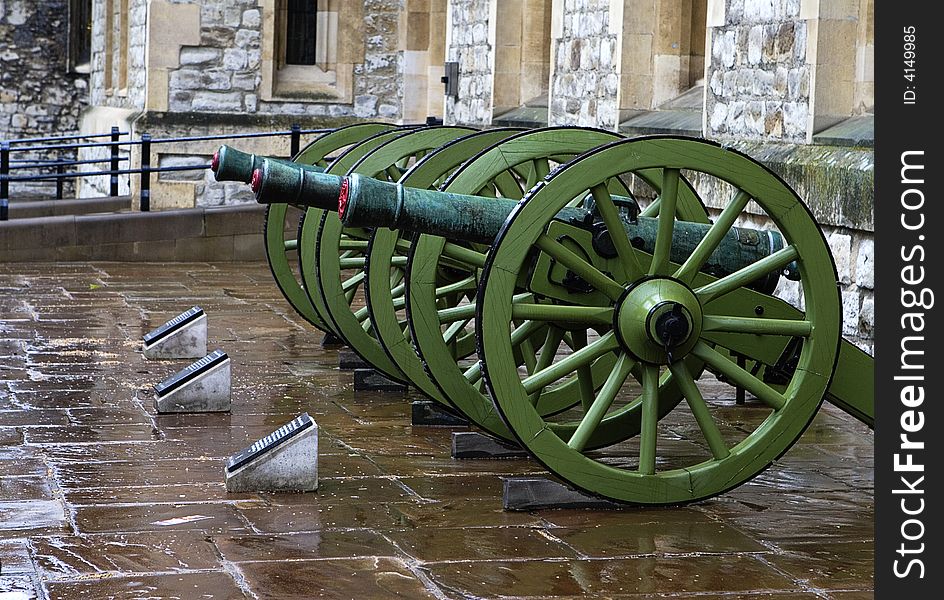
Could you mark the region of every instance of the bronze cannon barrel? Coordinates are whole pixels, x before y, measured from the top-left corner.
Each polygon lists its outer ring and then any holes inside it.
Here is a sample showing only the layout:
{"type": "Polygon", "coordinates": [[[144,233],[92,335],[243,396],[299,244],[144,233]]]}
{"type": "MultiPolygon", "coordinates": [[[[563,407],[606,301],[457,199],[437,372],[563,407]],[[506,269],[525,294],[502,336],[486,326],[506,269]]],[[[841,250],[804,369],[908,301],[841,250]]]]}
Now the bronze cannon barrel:
{"type": "Polygon", "coordinates": [[[223,145],[214,153],[211,164],[211,169],[217,181],[234,181],[246,183],[250,183],[254,172],[262,168],[264,160],[290,165],[305,170],[320,172],[324,171],[323,167],[305,165],[293,162],[289,160],[243,152],[229,146],[223,145]]]}
{"type": "MultiPolygon", "coordinates": [[[[456,241],[491,244],[519,201],[502,198],[490,198],[413,188],[360,175],[339,176],[302,170],[295,166],[266,161],[253,177],[253,187],[259,202],[283,202],[337,211],[345,227],[385,227],[441,236],[456,241]]],[[[702,268],[704,272],[720,277],[732,273],[781,249],[784,245],[782,236],[776,231],[734,227],[729,230],[702,268]]],[[[593,208],[569,207],[557,213],[556,219],[594,232],[593,250],[602,256],[616,255],[609,235],[593,208]]],[[[680,221],[674,226],[670,258],[672,262],[683,263],[709,231],[710,224],[680,221]]],[[[625,232],[635,248],[651,254],[654,250],[659,218],[638,216],[632,219],[623,214],[621,218],[625,232]]],[[[781,273],[773,272],[750,286],[759,291],[770,293],[775,289],[781,273]]]]}

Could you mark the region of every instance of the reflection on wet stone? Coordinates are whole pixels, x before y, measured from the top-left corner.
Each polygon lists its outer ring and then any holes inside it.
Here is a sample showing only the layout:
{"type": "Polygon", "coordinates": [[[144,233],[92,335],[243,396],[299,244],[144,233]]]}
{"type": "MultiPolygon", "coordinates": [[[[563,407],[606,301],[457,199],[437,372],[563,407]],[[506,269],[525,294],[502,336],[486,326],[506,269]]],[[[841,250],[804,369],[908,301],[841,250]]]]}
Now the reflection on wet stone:
{"type": "MultiPolygon", "coordinates": [[[[321,347],[321,336],[290,311],[264,264],[222,265],[98,264],[0,265],[0,593],[19,592],[18,598],[426,598],[492,597],[603,598],[637,594],[680,596],[697,592],[702,600],[751,598],[855,600],[872,596],[872,433],[826,405],[798,445],[756,480],[716,498],[687,507],[607,510],[553,510],[513,513],[501,509],[502,476],[544,476],[544,469],[532,460],[452,460],[450,432],[410,427],[410,394],[402,399],[353,391],[353,375],[337,370],[338,351],[321,347]],[[181,367],[144,361],[138,347],[141,335],[196,303],[211,315],[209,335],[235,362],[231,415],[155,415],[148,401],[149,386],[181,367]],[[306,410],[319,425],[321,489],[311,494],[226,494],[221,469],[227,457],[306,410]]],[[[721,384],[713,392],[712,409],[726,432],[753,425],[768,413],[732,404],[721,384]]],[[[667,447],[704,453],[691,422],[670,414],[663,423],[667,447]]],[[[613,462],[634,458],[637,446],[631,441],[609,451],[613,462]]]]}

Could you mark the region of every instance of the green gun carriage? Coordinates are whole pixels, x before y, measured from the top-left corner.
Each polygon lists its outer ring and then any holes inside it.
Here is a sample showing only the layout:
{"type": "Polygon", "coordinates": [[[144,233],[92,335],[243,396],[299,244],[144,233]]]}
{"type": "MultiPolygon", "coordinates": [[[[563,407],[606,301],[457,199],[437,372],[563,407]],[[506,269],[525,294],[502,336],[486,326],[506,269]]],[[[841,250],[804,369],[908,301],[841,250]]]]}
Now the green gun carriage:
{"type": "MultiPolygon", "coordinates": [[[[593,130],[552,129],[510,133],[463,163],[442,167],[439,176],[409,187],[410,173],[446,150],[425,149],[412,155],[394,152],[405,171],[371,168],[366,175],[386,174],[387,183],[348,172],[303,175],[318,193],[293,195],[289,202],[325,207],[340,203],[341,214],[323,212],[313,242],[324,264],[338,264],[337,274],[322,266],[318,283],[324,297],[344,298],[332,308],[345,308],[396,368],[390,348],[417,350],[427,377],[406,376],[433,398],[450,403],[492,434],[516,440],[560,478],[593,494],[637,504],[681,504],[718,494],[754,477],[796,442],[824,398],[872,426],[872,359],[841,338],[841,311],[835,269],[826,242],[808,210],[791,189],[765,167],[738,152],[706,141],[662,136],[629,140],[593,130]],[[698,383],[709,373],[750,392],[763,407],[751,425],[720,429],[698,383]],[[681,412],[701,438],[679,450],[678,436],[659,422],[672,411],[681,412]],[[341,266],[367,268],[350,276],[368,282],[365,308],[352,310],[341,266]],[[726,190],[729,200],[712,224],[698,194],[699,189],[726,190]],[[804,303],[795,307],[771,294],[784,275],[796,280],[804,303]],[[744,209],[767,216],[777,230],[766,232],[735,227],[744,209]],[[359,262],[344,262],[354,248],[362,252],[359,262]]],[[[298,182],[301,170],[271,161],[260,169],[260,201],[267,181],[298,182]]],[[[387,141],[421,134],[419,129],[387,141]]],[[[287,189],[276,185],[275,198],[287,189]]],[[[299,250],[305,249],[304,225],[299,250]]]]}

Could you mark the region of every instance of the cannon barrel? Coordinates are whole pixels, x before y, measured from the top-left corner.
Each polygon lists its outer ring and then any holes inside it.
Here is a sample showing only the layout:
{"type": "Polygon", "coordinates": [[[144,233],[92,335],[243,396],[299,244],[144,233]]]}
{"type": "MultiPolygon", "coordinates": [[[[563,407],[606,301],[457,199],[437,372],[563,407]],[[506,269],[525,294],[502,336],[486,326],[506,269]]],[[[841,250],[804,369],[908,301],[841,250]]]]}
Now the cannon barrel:
{"type": "Polygon", "coordinates": [[[338,199],[344,178],[340,176],[327,174],[321,168],[304,166],[294,163],[264,158],[260,167],[253,171],[250,183],[257,201],[263,204],[282,203],[306,206],[334,211],[338,209],[338,199]]]}
{"type": "MultiPolygon", "coordinates": [[[[455,240],[491,244],[518,202],[510,199],[483,197],[411,188],[354,174],[348,177],[339,187],[338,210],[342,223],[348,227],[386,227],[436,235],[455,240]]],[[[776,231],[734,227],[729,230],[703,267],[704,271],[716,276],[722,276],[732,273],[781,249],[784,245],[782,236],[776,231]]],[[[593,250],[605,257],[616,257],[616,250],[605,228],[598,226],[600,219],[592,208],[567,207],[557,213],[557,220],[587,228],[594,232],[593,250]]],[[[708,232],[710,224],[679,221],[674,225],[670,261],[682,264],[708,232]]],[[[621,211],[623,226],[634,247],[653,254],[658,228],[658,218],[640,216],[629,218],[621,211]]],[[[776,287],[780,273],[774,272],[751,285],[756,290],[771,294],[776,287]]],[[[787,269],[792,274],[797,269],[787,269]]]]}
{"type": "MultiPolygon", "coordinates": [[[[435,235],[458,241],[491,244],[518,202],[510,199],[475,196],[412,188],[356,174],[340,176],[301,170],[297,166],[265,161],[252,179],[259,202],[284,202],[338,211],[342,222],[347,227],[385,227],[435,235]]],[[[782,236],[776,231],[734,227],[728,231],[702,270],[718,277],[732,273],[781,249],[784,245],[782,236]]],[[[593,250],[604,257],[615,256],[615,250],[607,232],[592,208],[567,207],[557,214],[558,220],[594,231],[593,250]]],[[[670,257],[673,262],[683,263],[709,231],[710,224],[679,221],[675,224],[670,257]]],[[[621,216],[626,234],[635,248],[651,254],[654,250],[659,219],[648,217],[628,218],[624,212],[621,216]]],[[[750,286],[758,291],[772,293],[779,279],[780,272],[773,272],[750,286]]]]}
{"type": "Polygon", "coordinates": [[[300,169],[321,172],[325,169],[321,167],[305,165],[282,159],[243,152],[231,147],[223,145],[214,153],[211,164],[211,169],[217,181],[234,181],[246,183],[251,183],[252,174],[257,170],[261,169],[265,160],[275,163],[287,164],[300,169]]]}

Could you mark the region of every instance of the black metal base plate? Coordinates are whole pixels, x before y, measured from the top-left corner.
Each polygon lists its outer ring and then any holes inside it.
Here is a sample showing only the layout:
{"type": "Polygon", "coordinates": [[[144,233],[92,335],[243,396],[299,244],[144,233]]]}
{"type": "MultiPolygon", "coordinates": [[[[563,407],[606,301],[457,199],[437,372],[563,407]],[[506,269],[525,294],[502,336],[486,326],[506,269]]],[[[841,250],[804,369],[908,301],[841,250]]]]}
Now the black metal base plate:
{"type": "Polygon", "coordinates": [[[477,432],[454,432],[452,436],[452,458],[457,459],[520,459],[529,457],[528,453],[520,446],[477,432]]]}
{"type": "Polygon", "coordinates": [[[321,344],[322,348],[329,349],[334,349],[342,347],[346,345],[344,341],[338,336],[331,332],[326,332],[323,337],[321,344]]]}
{"type": "Polygon", "coordinates": [[[408,390],[408,386],[399,382],[394,381],[386,377],[374,369],[370,368],[356,368],[354,371],[354,391],[373,391],[399,393],[404,393],[408,390]]]}
{"type": "Polygon", "coordinates": [[[372,366],[351,350],[340,350],[338,354],[339,362],[339,368],[345,370],[369,369],[373,370],[372,366]]]}
{"type": "Polygon", "coordinates": [[[411,420],[413,426],[428,427],[465,427],[470,424],[466,419],[446,409],[438,403],[428,400],[418,400],[411,403],[411,420]]]}

